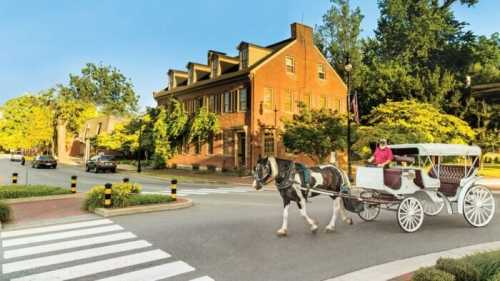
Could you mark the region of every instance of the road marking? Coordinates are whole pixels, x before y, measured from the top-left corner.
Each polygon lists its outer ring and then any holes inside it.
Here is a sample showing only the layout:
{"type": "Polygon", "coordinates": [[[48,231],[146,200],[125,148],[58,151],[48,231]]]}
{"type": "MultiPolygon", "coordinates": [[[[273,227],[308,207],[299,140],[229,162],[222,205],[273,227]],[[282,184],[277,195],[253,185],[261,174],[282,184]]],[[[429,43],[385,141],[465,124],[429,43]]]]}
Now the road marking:
{"type": "Polygon", "coordinates": [[[43,253],[75,248],[104,243],[113,242],[129,239],[136,238],[136,235],[130,232],[123,232],[121,233],[113,234],[75,240],[55,243],[36,246],[18,249],[4,251],[4,258],[7,259],[38,254],[43,253]]]}
{"type": "Polygon", "coordinates": [[[2,238],[7,238],[25,235],[30,235],[43,233],[50,232],[80,228],[107,224],[111,224],[113,222],[107,219],[100,220],[96,220],[83,222],[66,224],[50,226],[46,227],[41,227],[28,229],[9,231],[3,232],[0,234],[2,238]]]}
{"type": "Polygon", "coordinates": [[[2,241],[2,246],[5,247],[34,243],[38,242],[42,242],[61,239],[75,237],[108,232],[120,230],[124,230],[121,226],[117,225],[109,225],[111,226],[97,227],[88,229],[76,230],[64,232],[47,234],[20,238],[16,238],[2,241]]]}
{"type": "Polygon", "coordinates": [[[181,274],[193,271],[196,269],[186,263],[182,261],[177,261],[173,262],[156,266],[118,275],[111,277],[98,280],[99,281],[132,281],[143,280],[154,281],[167,278],[181,274]]]}
{"type": "Polygon", "coordinates": [[[11,263],[3,264],[2,268],[3,274],[8,273],[41,267],[51,265],[74,261],[94,257],[137,249],[145,248],[151,246],[151,244],[143,240],[135,241],[107,246],[84,250],[61,254],[37,258],[29,259],[11,263]]]}
{"type": "Polygon", "coordinates": [[[143,252],[136,254],[128,255],[94,262],[51,271],[42,273],[24,276],[25,277],[11,279],[11,281],[38,281],[36,280],[45,281],[50,280],[52,281],[72,279],[90,275],[113,270],[150,262],[170,257],[170,255],[161,250],[153,250],[151,251],[143,252]]]}
{"type": "Polygon", "coordinates": [[[215,280],[208,276],[204,276],[202,277],[196,278],[194,279],[189,280],[191,281],[215,281],[215,280]]]}

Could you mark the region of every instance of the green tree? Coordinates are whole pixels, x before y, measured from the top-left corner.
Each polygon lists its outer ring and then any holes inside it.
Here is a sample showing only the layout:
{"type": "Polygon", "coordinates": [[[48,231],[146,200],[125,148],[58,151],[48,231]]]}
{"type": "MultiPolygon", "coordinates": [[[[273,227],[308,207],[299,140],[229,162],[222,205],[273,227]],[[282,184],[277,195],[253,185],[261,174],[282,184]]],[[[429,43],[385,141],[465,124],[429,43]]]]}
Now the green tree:
{"type": "Polygon", "coordinates": [[[360,28],[363,17],[359,8],[351,9],[349,0],[331,0],[331,7],[323,16],[322,24],[318,27],[315,33],[315,42],[318,47],[338,73],[344,73],[344,67],[346,60],[346,56],[349,56],[353,67],[352,75],[353,79],[353,87],[358,88],[361,84],[363,78],[359,75],[363,66],[361,62],[361,45],[360,28]]]}
{"type": "Polygon", "coordinates": [[[52,142],[53,130],[53,114],[47,105],[45,100],[42,96],[27,94],[7,101],[1,108],[2,117],[0,120],[0,145],[4,148],[13,150],[18,149],[30,150],[34,149],[43,150],[50,148],[52,142]]]}
{"type": "Polygon", "coordinates": [[[117,124],[111,133],[102,133],[96,137],[96,143],[97,147],[113,150],[128,152],[133,152],[138,150],[139,144],[139,136],[137,132],[132,131],[128,130],[127,125],[129,125],[129,122],[125,122],[123,123],[117,124]]]}
{"type": "Polygon", "coordinates": [[[418,102],[415,100],[406,100],[408,101],[396,102],[390,101],[374,108],[368,116],[368,126],[363,126],[358,129],[358,139],[355,145],[355,149],[359,152],[366,152],[366,148],[370,142],[375,142],[381,138],[387,139],[392,143],[468,143],[474,140],[475,134],[472,128],[464,121],[453,115],[447,114],[435,107],[431,104],[418,102]]]}
{"type": "Polygon", "coordinates": [[[293,115],[292,119],[288,120],[284,120],[284,128],[282,134],[283,142],[286,148],[295,153],[303,153],[319,163],[324,163],[332,152],[346,147],[346,118],[328,109],[308,109],[302,103],[299,107],[299,113],[293,115]]]}
{"type": "Polygon", "coordinates": [[[215,113],[210,112],[206,107],[203,107],[198,110],[196,114],[192,120],[189,133],[189,142],[197,141],[206,142],[210,136],[216,133],[220,130],[218,119],[215,113]]]}

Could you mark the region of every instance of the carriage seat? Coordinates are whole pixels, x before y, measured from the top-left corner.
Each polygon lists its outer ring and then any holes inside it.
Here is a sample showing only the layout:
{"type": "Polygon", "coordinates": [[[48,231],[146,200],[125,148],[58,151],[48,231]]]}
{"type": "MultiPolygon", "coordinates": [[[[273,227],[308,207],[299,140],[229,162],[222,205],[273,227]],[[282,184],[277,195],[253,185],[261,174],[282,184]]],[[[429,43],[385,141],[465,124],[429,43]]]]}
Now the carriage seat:
{"type": "MultiPolygon", "coordinates": [[[[440,174],[439,178],[440,182],[440,186],[439,191],[448,196],[453,196],[455,195],[460,184],[460,181],[465,177],[465,173],[464,166],[452,165],[440,165],[440,174]]],[[[432,168],[429,173],[429,176],[433,178],[438,178],[436,174],[432,168]]],[[[467,171],[471,167],[466,167],[467,171]]]]}
{"type": "Polygon", "coordinates": [[[394,190],[399,190],[401,186],[402,181],[401,178],[402,174],[402,170],[400,169],[388,168],[383,170],[384,184],[386,186],[394,190]]]}

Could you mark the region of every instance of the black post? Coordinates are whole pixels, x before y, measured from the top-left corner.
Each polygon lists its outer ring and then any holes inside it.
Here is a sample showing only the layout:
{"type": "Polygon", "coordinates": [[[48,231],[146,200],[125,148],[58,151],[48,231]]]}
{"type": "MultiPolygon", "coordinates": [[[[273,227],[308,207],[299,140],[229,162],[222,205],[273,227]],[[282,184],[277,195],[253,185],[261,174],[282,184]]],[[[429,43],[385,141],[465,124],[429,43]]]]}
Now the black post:
{"type": "Polygon", "coordinates": [[[140,119],[139,135],[138,144],[137,163],[138,161],[137,172],[137,173],[141,173],[142,169],[141,164],[141,155],[142,131],[142,119],[140,119]]]}
{"type": "Polygon", "coordinates": [[[351,64],[349,55],[347,55],[345,69],[347,73],[348,82],[347,85],[347,103],[346,107],[347,111],[347,151],[348,173],[348,177],[351,182],[352,180],[352,176],[351,153],[351,109],[350,111],[351,103],[351,76],[352,66],[351,64]]]}

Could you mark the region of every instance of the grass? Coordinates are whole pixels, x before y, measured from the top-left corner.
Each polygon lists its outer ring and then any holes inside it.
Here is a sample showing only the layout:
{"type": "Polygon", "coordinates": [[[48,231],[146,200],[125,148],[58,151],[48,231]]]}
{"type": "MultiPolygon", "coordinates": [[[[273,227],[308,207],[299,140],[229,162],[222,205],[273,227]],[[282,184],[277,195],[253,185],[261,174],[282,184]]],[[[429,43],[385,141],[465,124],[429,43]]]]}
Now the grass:
{"type": "Polygon", "coordinates": [[[71,194],[71,190],[59,187],[40,185],[7,185],[5,186],[0,186],[0,199],[11,199],[20,198],[35,197],[46,196],[67,194],[71,194]]]}
{"type": "Polygon", "coordinates": [[[167,203],[173,201],[173,200],[170,196],[166,195],[154,194],[133,194],[135,195],[131,195],[128,199],[128,202],[129,206],[147,205],[152,204],[167,203]]]}
{"type": "Polygon", "coordinates": [[[0,222],[4,223],[5,222],[9,221],[11,217],[11,210],[9,206],[5,203],[0,201],[0,222]]]}

